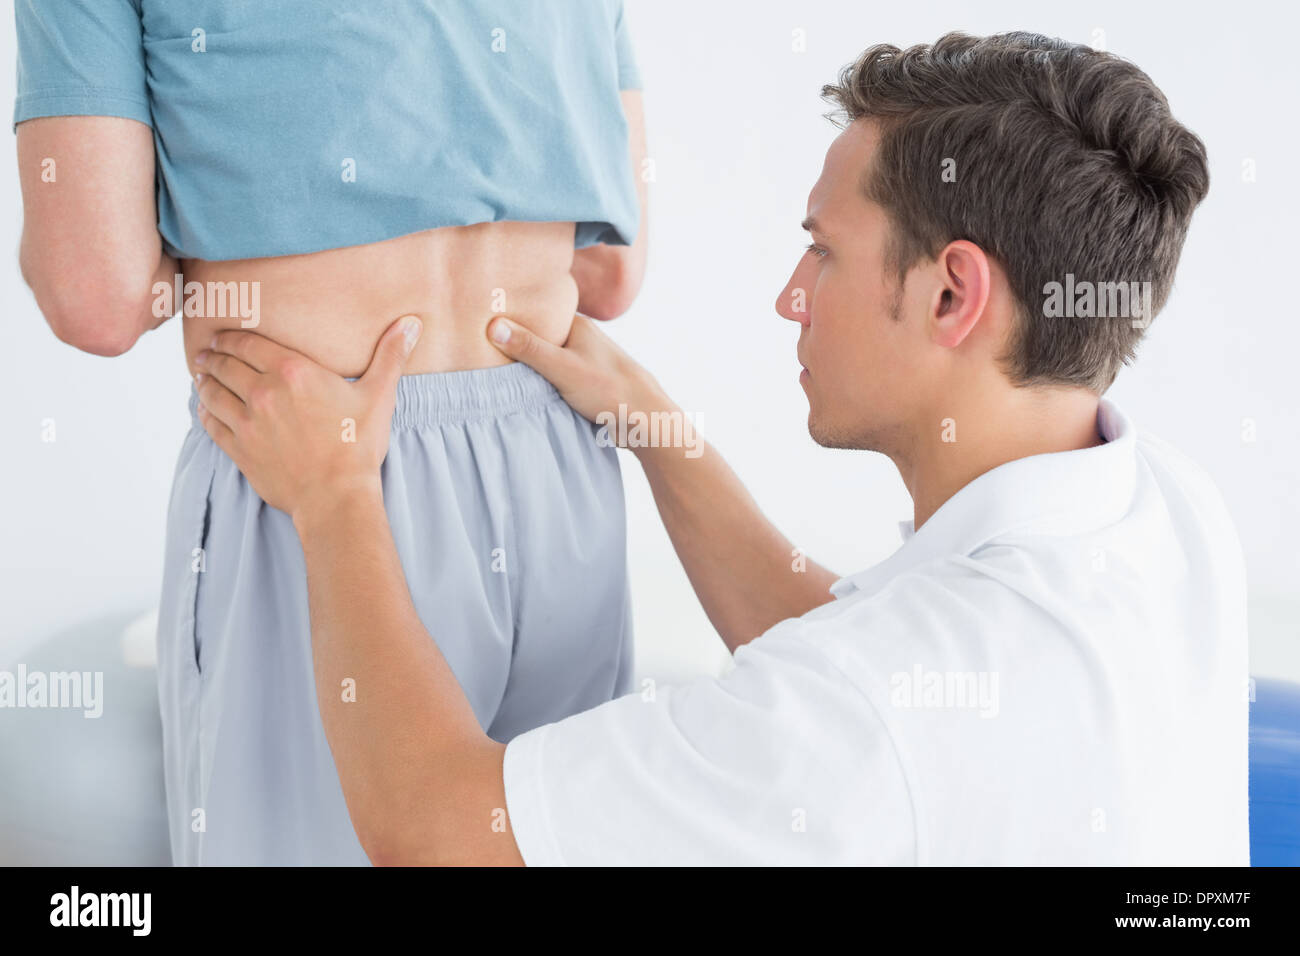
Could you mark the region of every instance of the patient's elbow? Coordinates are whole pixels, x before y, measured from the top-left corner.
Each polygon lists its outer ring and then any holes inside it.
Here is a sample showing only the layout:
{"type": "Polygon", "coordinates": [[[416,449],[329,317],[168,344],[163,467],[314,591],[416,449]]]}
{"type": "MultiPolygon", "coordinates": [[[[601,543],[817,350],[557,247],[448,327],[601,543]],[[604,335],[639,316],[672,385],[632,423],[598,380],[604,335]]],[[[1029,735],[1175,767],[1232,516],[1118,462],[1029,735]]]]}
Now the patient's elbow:
{"type": "Polygon", "coordinates": [[[87,353],[105,357],[113,357],[125,354],[139,339],[139,328],[115,321],[103,311],[95,310],[90,312],[69,314],[65,313],[47,314],[47,320],[56,337],[61,341],[87,353]]]}
{"type": "Polygon", "coordinates": [[[108,357],[118,356],[131,349],[147,326],[145,318],[151,308],[151,297],[136,290],[126,290],[95,281],[50,283],[24,269],[23,273],[51,330],[60,341],[91,354],[108,357]]]}
{"type": "Polygon", "coordinates": [[[585,284],[580,283],[580,311],[589,317],[600,320],[612,320],[626,313],[631,307],[640,291],[644,270],[630,248],[605,247],[600,247],[601,255],[594,269],[592,280],[585,284]]]}
{"type": "Polygon", "coordinates": [[[617,261],[611,268],[605,281],[591,293],[584,303],[586,307],[585,314],[604,321],[615,319],[631,308],[641,290],[641,278],[634,277],[628,264],[617,261]]]}
{"type": "Polygon", "coordinates": [[[606,321],[618,318],[629,310],[636,297],[636,290],[614,289],[606,289],[593,296],[583,304],[587,307],[582,310],[589,317],[599,320],[606,321]]]}

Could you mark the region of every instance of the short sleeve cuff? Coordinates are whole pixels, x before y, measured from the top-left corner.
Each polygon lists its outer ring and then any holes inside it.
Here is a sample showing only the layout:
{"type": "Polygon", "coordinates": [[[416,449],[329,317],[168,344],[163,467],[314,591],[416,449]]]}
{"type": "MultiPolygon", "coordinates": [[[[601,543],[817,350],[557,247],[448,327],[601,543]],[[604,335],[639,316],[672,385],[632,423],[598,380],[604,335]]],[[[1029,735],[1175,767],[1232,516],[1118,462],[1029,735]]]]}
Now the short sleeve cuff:
{"type": "MultiPolygon", "coordinates": [[[[599,244],[629,246],[633,244],[615,226],[601,222],[578,222],[575,232],[575,250],[599,244]]],[[[632,238],[635,239],[636,230],[639,226],[639,213],[638,218],[632,225],[632,238]]]]}
{"type": "Polygon", "coordinates": [[[621,64],[618,71],[619,90],[634,90],[639,91],[643,89],[643,83],[640,71],[636,64],[621,64]]]}
{"type": "Polygon", "coordinates": [[[149,102],[137,94],[107,90],[83,89],[40,91],[20,95],[16,98],[13,121],[14,126],[29,119],[51,116],[111,116],[135,120],[153,128],[149,102]]]}
{"type": "Polygon", "coordinates": [[[508,815],[516,844],[526,866],[563,866],[564,861],[550,825],[543,776],[543,756],[549,724],[517,736],[508,743],[503,761],[503,776],[508,815]]]}

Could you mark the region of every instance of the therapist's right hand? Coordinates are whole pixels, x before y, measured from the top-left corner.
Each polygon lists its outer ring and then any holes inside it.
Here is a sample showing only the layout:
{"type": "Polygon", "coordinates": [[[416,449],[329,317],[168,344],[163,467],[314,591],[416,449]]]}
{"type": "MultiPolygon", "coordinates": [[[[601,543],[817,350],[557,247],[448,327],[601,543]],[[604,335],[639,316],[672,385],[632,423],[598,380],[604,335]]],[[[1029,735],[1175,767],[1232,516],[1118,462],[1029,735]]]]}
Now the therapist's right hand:
{"type": "Polygon", "coordinates": [[[488,325],[487,334],[492,344],[510,358],[528,365],[552,383],[572,408],[589,421],[595,422],[601,413],[619,414],[620,404],[628,411],[669,411],[675,407],[652,376],[621,349],[586,316],[576,315],[564,347],[552,344],[503,316],[497,316],[488,325]]]}

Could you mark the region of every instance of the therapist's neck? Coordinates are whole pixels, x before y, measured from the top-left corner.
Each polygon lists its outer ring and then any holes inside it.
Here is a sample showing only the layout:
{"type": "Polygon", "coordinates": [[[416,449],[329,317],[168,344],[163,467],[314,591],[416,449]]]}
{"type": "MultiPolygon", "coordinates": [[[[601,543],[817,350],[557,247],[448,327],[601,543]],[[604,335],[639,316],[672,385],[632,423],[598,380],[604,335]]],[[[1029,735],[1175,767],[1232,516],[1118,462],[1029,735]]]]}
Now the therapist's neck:
{"type": "Polygon", "coordinates": [[[1016,388],[997,375],[935,392],[939,398],[918,416],[906,448],[892,457],[914,502],[914,526],[917,530],[950,498],[977,477],[1004,463],[1033,455],[1087,448],[1105,443],[1097,430],[1098,394],[1087,389],[1058,387],[1016,388]],[[947,418],[952,420],[949,428],[941,427],[947,418]]]}

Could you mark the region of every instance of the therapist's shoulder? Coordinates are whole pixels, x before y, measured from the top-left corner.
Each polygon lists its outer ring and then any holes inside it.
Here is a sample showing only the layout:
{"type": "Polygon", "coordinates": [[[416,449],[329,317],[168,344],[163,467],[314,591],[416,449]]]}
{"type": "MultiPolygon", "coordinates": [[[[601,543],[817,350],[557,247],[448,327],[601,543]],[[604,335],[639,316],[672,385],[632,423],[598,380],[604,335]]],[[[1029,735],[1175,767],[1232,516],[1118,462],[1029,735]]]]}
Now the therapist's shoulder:
{"type": "MultiPolygon", "coordinates": [[[[1245,562],[1236,525],[1224,496],[1207,468],[1170,442],[1144,429],[1139,433],[1136,449],[1143,482],[1139,487],[1150,498],[1159,498],[1160,510],[1185,554],[1194,554],[1215,567],[1216,586],[1221,589],[1230,584],[1244,591],[1245,562]]],[[[1247,441],[1250,432],[1243,429],[1243,441],[1247,441]]]]}
{"type": "MultiPolygon", "coordinates": [[[[945,553],[916,564],[883,580],[868,578],[868,583],[846,591],[836,600],[813,609],[797,620],[808,633],[829,633],[859,625],[865,621],[878,622],[894,618],[915,623],[918,615],[937,614],[948,615],[967,604],[971,596],[987,597],[990,592],[1006,589],[1007,582],[993,570],[999,562],[999,552],[985,548],[975,555],[945,553]]],[[[850,576],[846,581],[862,581],[858,576],[850,576]]]]}
{"type": "Polygon", "coordinates": [[[960,658],[980,659],[987,641],[995,641],[1017,622],[1032,620],[1041,633],[1051,626],[1051,617],[1029,597],[1016,579],[1027,566],[1026,556],[1012,549],[987,552],[976,559],[954,554],[935,557],[863,590],[854,590],[795,619],[782,622],[752,643],[775,651],[778,644],[805,644],[858,677],[862,661],[905,663],[921,657],[958,666],[960,658]]]}
{"type": "MultiPolygon", "coordinates": [[[[1158,483],[1166,497],[1177,496],[1194,502],[1214,517],[1230,521],[1229,512],[1221,491],[1208,470],[1200,463],[1170,442],[1144,429],[1139,435],[1136,445],[1139,460],[1158,483]]],[[[1243,441],[1248,441],[1249,429],[1243,429],[1243,441]]]]}

